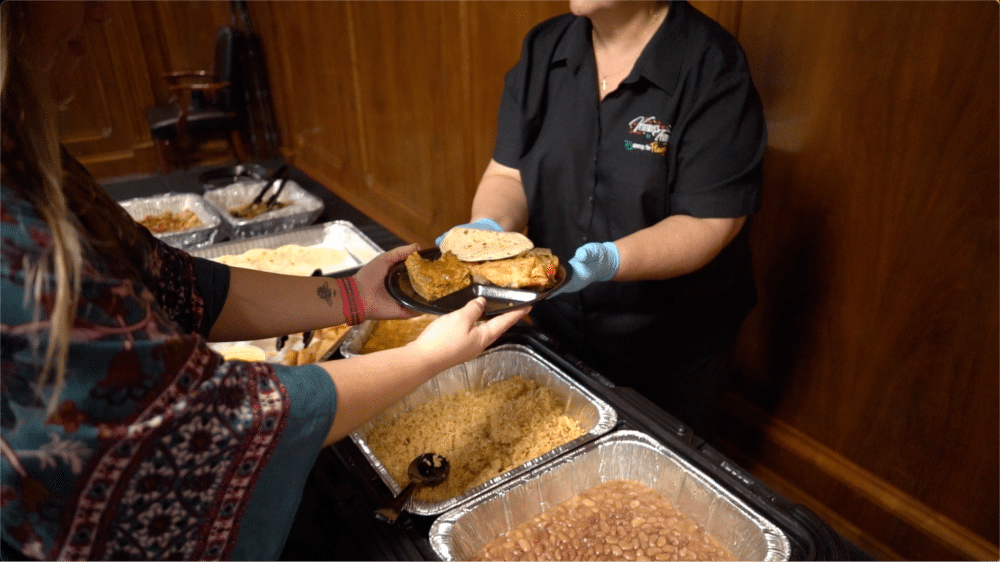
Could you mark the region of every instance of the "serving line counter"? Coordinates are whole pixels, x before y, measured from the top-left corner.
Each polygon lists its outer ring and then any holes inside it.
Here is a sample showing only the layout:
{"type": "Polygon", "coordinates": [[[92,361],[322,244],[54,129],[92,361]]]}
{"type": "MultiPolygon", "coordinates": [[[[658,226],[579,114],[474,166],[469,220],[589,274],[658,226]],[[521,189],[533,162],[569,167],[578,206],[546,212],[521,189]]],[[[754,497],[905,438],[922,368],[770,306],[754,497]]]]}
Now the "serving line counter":
{"type": "MultiPolygon", "coordinates": [[[[546,461],[537,469],[570,467],[574,456],[584,459],[596,456],[602,441],[624,440],[629,448],[635,446],[636,436],[640,447],[669,454],[670,461],[702,476],[708,485],[748,512],[762,516],[776,530],[765,549],[770,558],[797,560],[870,560],[869,556],[839,535],[808,508],[783,498],[691,432],[689,428],[628,387],[618,387],[570,355],[562,353],[557,342],[524,321],[507,333],[490,349],[521,348],[612,408],[615,414],[613,425],[604,435],[546,461]]],[[[395,495],[356,440],[349,437],[321,451],[311,471],[282,560],[440,560],[449,547],[442,543],[469,521],[443,521],[450,515],[468,516],[470,510],[463,506],[446,513],[424,515],[405,512],[391,525],[375,518],[375,511],[386,506],[395,495]]],[[[379,247],[388,250],[405,242],[330,192],[325,187],[294,168],[290,177],[309,193],[321,199],[324,205],[316,223],[348,221],[379,247]]],[[[161,176],[114,180],[104,185],[118,201],[167,193],[205,193],[198,177],[207,169],[194,169],[161,176]]],[[[504,504],[504,495],[518,496],[514,483],[507,483],[466,502],[481,508],[491,499],[504,504]]],[[[260,163],[269,171],[281,165],[280,160],[260,163]]],[[[565,479],[567,472],[549,471],[558,478],[565,479]]],[[[646,460],[645,464],[659,464],[660,459],[646,460]]]]}

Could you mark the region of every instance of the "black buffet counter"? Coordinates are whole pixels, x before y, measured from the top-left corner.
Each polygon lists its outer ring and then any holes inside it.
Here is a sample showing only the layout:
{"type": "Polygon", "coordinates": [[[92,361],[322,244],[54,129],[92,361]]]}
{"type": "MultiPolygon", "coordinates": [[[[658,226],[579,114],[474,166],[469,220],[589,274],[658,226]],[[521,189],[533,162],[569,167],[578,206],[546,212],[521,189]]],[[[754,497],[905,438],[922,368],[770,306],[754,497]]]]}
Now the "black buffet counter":
{"type": "MultiPolygon", "coordinates": [[[[392,525],[375,519],[374,512],[388,503],[394,496],[350,437],[321,451],[310,473],[282,560],[350,560],[354,561],[439,560],[427,537],[435,517],[404,514],[392,525]]],[[[615,430],[636,430],[648,434],[728,489],[732,494],[773,521],[789,537],[791,560],[871,560],[869,556],[839,535],[808,508],[785,499],[696,436],[686,426],[631,389],[618,387],[573,357],[560,351],[559,343],[523,322],[504,335],[496,345],[512,343],[529,347],[614,408],[618,414],[615,430]]],[[[354,208],[314,180],[293,167],[291,178],[325,203],[317,224],[341,219],[352,223],[382,249],[389,249],[406,242],[354,208]]],[[[104,183],[109,192],[117,201],[174,192],[203,193],[198,177],[205,168],[149,177],[120,179],[104,183]]],[[[279,161],[260,162],[268,171],[280,165],[279,161]]]]}

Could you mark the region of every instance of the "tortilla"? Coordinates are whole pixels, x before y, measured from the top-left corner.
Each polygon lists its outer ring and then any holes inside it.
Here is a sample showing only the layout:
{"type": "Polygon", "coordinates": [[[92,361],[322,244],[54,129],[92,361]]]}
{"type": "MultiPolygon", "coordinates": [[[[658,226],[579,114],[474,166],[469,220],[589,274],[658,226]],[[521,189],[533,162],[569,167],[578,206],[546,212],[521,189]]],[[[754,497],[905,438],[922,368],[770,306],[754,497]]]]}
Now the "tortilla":
{"type": "Polygon", "coordinates": [[[275,249],[252,249],[240,255],[228,255],[217,257],[215,261],[234,266],[276,273],[306,276],[310,275],[315,269],[327,270],[344,262],[348,257],[347,253],[340,249],[321,247],[305,247],[298,245],[285,245],[275,249]]]}
{"type": "Polygon", "coordinates": [[[477,262],[510,258],[530,249],[534,248],[534,243],[527,237],[522,234],[514,232],[501,232],[486,230],[466,228],[452,228],[445,236],[440,244],[440,249],[443,254],[450,252],[463,262],[477,262]]]}

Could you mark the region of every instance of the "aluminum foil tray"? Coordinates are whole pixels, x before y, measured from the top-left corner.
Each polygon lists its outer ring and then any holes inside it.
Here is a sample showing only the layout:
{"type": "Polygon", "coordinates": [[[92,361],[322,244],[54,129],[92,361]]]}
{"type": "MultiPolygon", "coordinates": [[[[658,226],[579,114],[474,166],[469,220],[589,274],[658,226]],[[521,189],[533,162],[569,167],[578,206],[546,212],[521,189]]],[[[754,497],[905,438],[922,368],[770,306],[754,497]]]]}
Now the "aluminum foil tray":
{"type": "Polygon", "coordinates": [[[379,321],[374,321],[368,320],[350,329],[340,346],[340,352],[343,357],[347,358],[362,355],[361,349],[379,321]]]}
{"type": "Polygon", "coordinates": [[[550,460],[611,431],[617,423],[617,413],[605,402],[575,382],[528,347],[517,344],[508,344],[489,349],[477,358],[444,371],[423,384],[412,393],[351,434],[352,439],[394,495],[398,495],[405,484],[396,483],[387,469],[375,455],[366,441],[366,437],[381,421],[390,420],[397,414],[450,393],[478,390],[493,382],[517,375],[532,379],[566,399],[566,413],[577,420],[586,431],[583,435],[540,456],[470,489],[451,499],[433,501],[411,498],[404,510],[421,515],[436,515],[445,512],[474,497],[511,480],[550,460]]]}
{"type": "Polygon", "coordinates": [[[371,332],[378,322],[369,320],[351,328],[340,347],[340,352],[343,357],[347,358],[361,355],[361,349],[371,332]]]}
{"type": "MultiPolygon", "coordinates": [[[[230,214],[230,210],[245,204],[252,200],[266,184],[265,180],[249,180],[238,182],[222,188],[206,190],[204,198],[222,218],[224,228],[231,239],[247,238],[285,231],[313,223],[323,211],[324,206],[321,200],[308,192],[293,180],[288,180],[277,201],[288,204],[285,208],[265,213],[251,219],[238,219],[230,214]]],[[[266,197],[270,197],[277,189],[277,183],[270,188],[266,197]]]]}
{"type": "Polygon", "coordinates": [[[224,237],[221,217],[214,209],[207,205],[201,195],[188,193],[168,193],[155,196],[130,199],[119,203],[137,222],[150,215],[156,215],[168,212],[180,213],[189,208],[200,220],[203,225],[186,230],[153,234],[158,238],[174,247],[189,249],[209,245],[224,237]]]}
{"type": "MultiPolygon", "coordinates": [[[[302,365],[302,360],[290,363],[286,361],[286,357],[290,351],[300,352],[306,348],[302,333],[297,333],[285,337],[279,350],[278,338],[269,338],[249,341],[219,342],[208,343],[209,347],[224,357],[231,352],[238,351],[254,350],[263,356],[263,361],[276,364],[293,365],[302,365]]],[[[340,343],[346,335],[345,332],[332,344],[328,350],[308,363],[314,363],[331,359],[336,352],[340,343]]],[[[315,345],[317,338],[314,334],[311,344],[315,345]]]]}
{"type": "Polygon", "coordinates": [[[248,239],[229,241],[190,251],[192,255],[210,259],[226,255],[239,255],[249,250],[258,248],[275,249],[288,244],[295,244],[308,247],[314,246],[340,249],[347,253],[347,260],[334,264],[317,265],[324,274],[330,274],[360,266],[366,263],[384,251],[350,221],[333,221],[327,223],[296,229],[291,231],[248,239]]]}
{"type": "Polygon", "coordinates": [[[430,527],[429,540],[433,549],[442,560],[469,560],[488,542],[522,523],[603,482],[622,479],[640,482],[654,489],[732,551],[737,561],[784,561],[790,559],[790,541],[780,528],[730,493],[711,478],[645,433],[621,429],[582,446],[554,461],[541,465],[438,517],[430,527]]]}

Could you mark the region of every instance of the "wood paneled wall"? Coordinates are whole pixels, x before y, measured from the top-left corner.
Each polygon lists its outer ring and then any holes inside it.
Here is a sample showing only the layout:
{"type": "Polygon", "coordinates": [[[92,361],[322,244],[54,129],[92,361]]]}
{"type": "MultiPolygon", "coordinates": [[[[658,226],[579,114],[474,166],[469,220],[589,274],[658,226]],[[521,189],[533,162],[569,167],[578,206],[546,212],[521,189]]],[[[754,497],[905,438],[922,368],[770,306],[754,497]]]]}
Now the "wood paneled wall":
{"type": "MultiPolygon", "coordinates": [[[[765,170],[764,207],[751,226],[761,300],[745,326],[738,350],[739,378],[724,407],[728,422],[720,448],[779,491],[817,511],[842,533],[881,559],[998,559],[1000,422],[998,378],[998,228],[998,137],[998,10],[996,2],[736,2],[704,0],[693,3],[738,35],[747,52],[767,112],[770,140],[765,170]]],[[[289,160],[407,240],[428,244],[449,226],[466,220],[476,183],[491,154],[503,74],[516,61],[524,33],[538,21],[566,10],[566,2],[480,1],[433,2],[249,2],[266,58],[283,153],[289,160]]],[[[146,106],[166,99],[158,74],[166,67],[209,66],[214,29],[229,22],[228,2],[115,2],[120,15],[95,41],[89,88],[64,121],[70,148],[102,176],[150,172],[155,168],[143,115],[146,106]]]]}
{"type": "Polygon", "coordinates": [[[434,238],[455,224],[467,220],[475,187],[492,154],[497,106],[506,70],[516,62],[524,33],[537,22],[565,11],[565,2],[421,2],[358,2],[249,3],[267,58],[283,147],[287,159],[323,180],[359,209],[376,217],[404,239],[431,245],[434,238]]]}
{"type": "Polygon", "coordinates": [[[963,2],[744,2],[737,33],[748,54],[765,106],[770,133],[763,210],[754,221],[755,263],[763,297],[744,329],[739,357],[743,368],[731,441],[748,463],[768,473],[786,489],[819,502],[828,518],[852,530],[872,552],[907,559],[996,559],[998,538],[998,293],[998,75],[998,4],[963,2]]]}
{"type": "Polygon", "coordinates": [[[161,75],[167,71],[212,69],[216,29],[231,22],[228,2],[199,2],[177,1],[149,2],[112,2],[113,18],[101,28],[87,34],[88,57],[82,62],[74,101],[60,119],[60,133],[66,148],[100,178],[155,173],[157,161],[146,117],[146,108],[169,103],[169,90],[161,75]]]}

